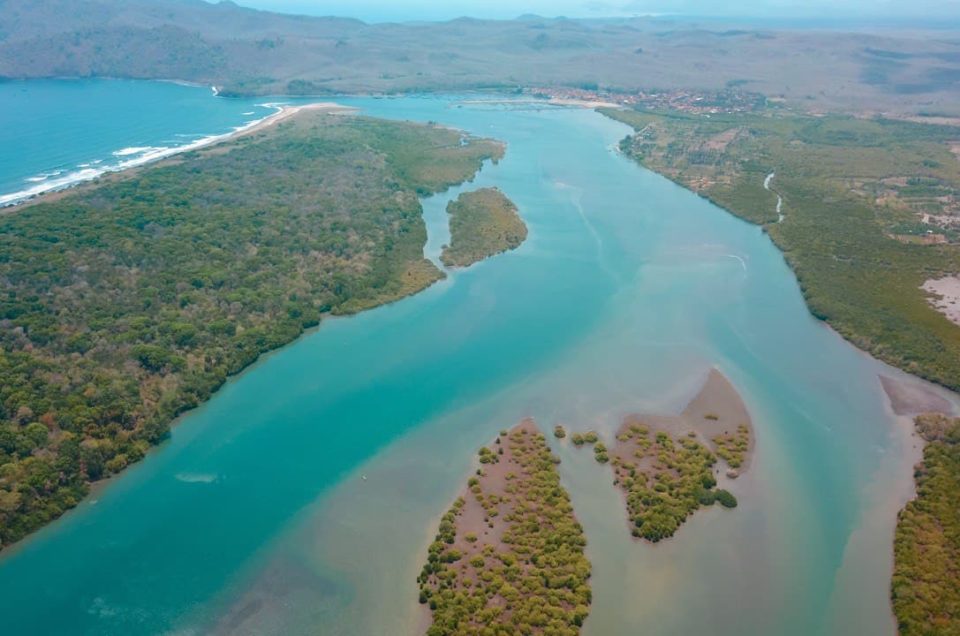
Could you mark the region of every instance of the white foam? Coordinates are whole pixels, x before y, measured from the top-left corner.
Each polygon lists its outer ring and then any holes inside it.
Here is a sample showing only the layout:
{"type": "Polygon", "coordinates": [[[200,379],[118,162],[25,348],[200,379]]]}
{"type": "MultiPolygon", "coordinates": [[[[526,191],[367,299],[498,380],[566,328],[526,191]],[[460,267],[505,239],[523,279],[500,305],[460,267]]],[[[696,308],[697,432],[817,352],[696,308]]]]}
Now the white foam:
{"type": "Polygon", "coordinates": [[[745,273],[747,270],[747,265],[745,261],[741,256],[734,254],[726,254],[727,257],[735,259],[739,261],[745,273]]]}
{"type": "Polygon", "coordinates": [[[25,181],[33,183],[43,182],[50,178],[55,177],[63,173],[63,170],[57,170],[46,173],[42,173],[38,175],[31,177],[26,178],[25,181]]]}
{"type": "Polygon", "coordinates": [[[162,147],[144,146],[146,147],[129,147],[118,150],[112,153],[113,156],[122,157],[146,153],[166,148],[162,147]]]}
{"type": "Polygon", "coordinates": [[[103,160],[90,161],[96,168],[88,167],[60,176],[62,172],[49,173],[52,178],[47,178],[23,190],[6,194],[0,194],[0,207],[10,206],[48,192],[64,189],[82,182],[92,180],[105,174],[139,166],[185,152],[191,151],[227,139],[233,135],[251,128],[282,111],[285,105],[278,103],[269,103],[258,105],[277,111],[262,118],[253,120],[235,128],[229,133],[205,136],[182,145],[170,147],[152,147],[148,146],[123,148],[112,153],[116,158],[131,157],[115,163],[100,165],[103,160]]]}
{"type": "Polygon", "coordinates": [[[186,483],[214,483],[217,479],[217,474],[209,473],[179,473],[175,475],[176,480],[186,483]]]}

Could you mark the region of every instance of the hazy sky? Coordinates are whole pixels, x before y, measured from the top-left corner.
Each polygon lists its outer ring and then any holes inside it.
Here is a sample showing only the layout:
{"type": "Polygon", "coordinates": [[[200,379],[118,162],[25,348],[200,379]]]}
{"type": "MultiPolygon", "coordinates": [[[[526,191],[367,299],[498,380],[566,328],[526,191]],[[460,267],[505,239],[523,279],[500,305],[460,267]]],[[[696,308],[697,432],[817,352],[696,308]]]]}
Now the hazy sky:
{"type": "Polygon", "coordinates": [[[319,15],[337,15],[355,17],[368,21],[449,19],[465,15],[488,18],[512,18],[524,13],[535,13],[547,16],[592,17],[646,14],[678,14],[694,16],[751,16],[769,19],[786,18],[818,19],[832,16],[839,18],[893,18],[900,17],[960,20],[960,0],[791,0],[419,0],[236,0],[239,4],[263,9],[319,15]]]}

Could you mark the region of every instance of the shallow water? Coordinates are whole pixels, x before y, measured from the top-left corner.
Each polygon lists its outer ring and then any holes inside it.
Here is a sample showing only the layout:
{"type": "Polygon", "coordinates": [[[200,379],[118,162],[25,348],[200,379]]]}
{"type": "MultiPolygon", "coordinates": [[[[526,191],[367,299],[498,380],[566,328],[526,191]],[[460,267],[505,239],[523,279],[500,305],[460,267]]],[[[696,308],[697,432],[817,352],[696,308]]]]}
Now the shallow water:
{"type": "MultiPolygon", "coordinates": [[[[374,635],[415,633],[421,615],[414,579],[437,519],[460,489],[477,447],[524,416],[534,416],[542,427],[594,428],[608,436],[626,412],[679,410],[714,364],[741,390],[755,421],[758,450],[749,473],[729,485],[740,501],[738,509],[700,511],[672,540],[653,546],[631,542],[611,474],[589,455],[558,444],[562,474],[588,536],[595,602],[584,634],[893,634],[887,587],[895,511],[910,492],[915,443],[888,412],[876,377],[880,366],[809,316],[790,270],[763,232],[618,155],[613,148],[628,129],[591,111],[464,103],[454,98],[341,99],[377,116],[441,122],[509,142],[505,160],[485,167],[471,187],[497,186],[516,202],[531,231],[523,247],[461,271],[415,297],[347,319],[330,320],[294,344],[267,357],[183,420],[168,443],[79,508],[0,560],[0,625],[5,633],[245,633],[374,635]]],[[[430,257],[442,246],[443,207],[462,187],[426,201],[430,257]]]]}

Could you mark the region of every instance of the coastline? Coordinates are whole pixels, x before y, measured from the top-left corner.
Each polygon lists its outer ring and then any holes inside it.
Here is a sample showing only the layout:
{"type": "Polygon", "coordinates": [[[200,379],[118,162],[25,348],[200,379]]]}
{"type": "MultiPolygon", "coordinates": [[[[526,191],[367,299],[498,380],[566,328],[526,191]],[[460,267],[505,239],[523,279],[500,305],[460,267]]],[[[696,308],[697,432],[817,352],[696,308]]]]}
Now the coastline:
{"type": "MultiPolygon", "coordinates": [[[[265,362],[270,356],[290,347],[311,333],[317,332],[324,321],[349,316],[395,303],[423,292],[447,277],[442,270],[436,269],[436,276],[424,277],[414,280],[396,293],[379,296],[367,303],[353,307],[346,311],[325,311],[320,314],[317,323],[303,328],[296,335],[280,345],[262,352],[248,364],[225,377],[223,381],[214,385],[209,396],[193,406],[175,415],[168,423],[168,431],[172,431],[210,401],[225,385],[238,379],[253,368],[265,362]]],[[[175,155],[233,141],[245,136],[262,132],[272,126],[307,111],[331,114],[352,114],[359,109],[332,102],[315,102],[296,106],[279,104],[270,105],[278,110],[268,116],[225,134],[204,138],[203,143],[196,143],[174,149],[167,155],[120,170],[111,171],[105,175],[107,179],[120,180],[134,176],[146,165],[154,166],[165,161],[176,166],[175,155]]],[[[122,469],[105,477],[89,482],[87,492],[61,514],[12,543],[0,545],[0,562],[26,548],[44,531],[48,530],[64,517],[79,512],[83,505],[96,505],[100,494],[118,482],[128,469],[138,467],[141,462],[135,461],[122,469]]],[[[59,199],[81,189],[96,189],[102,182],[85,181],[34,197],[20,205],[14,206],[9,210],[0,209],[0,216],[9,211],[15,212],[34,204],[59,199]]],[[[470,181],[489,163],[485,160],[471,173],[470,181]]],[[[145,451],[148,456],[167,440],[162,439],[145,451]]],[[[425,258],[414,265],[430,265],[425,258]]],[[[405,278],[408,282],[412,269],[408,269],[405,278]]],[[[423,196],[419,196],[421,212],[423,196]]],[[[499,148],[506,144],[496,143],[499,148]]],[[[217,154],[215,149],[208,154],[217,154]]]]}
{"type": "MultiPolygon", "coordinates": [[[[168,147],[145,148],[146,152],[136,157],[124,160],[123,148],[114,154],[121,161],[104,166],[102,160],[80,165],[79,169],[14,192],[0,193],[0,215],[12,213],[24,206],[45,200],[48,196],[68,191],[106,176],[122,173],[188,152],[204,148],[260,131],[286,119],[303,110],[325,110],[329,112],[342,114],[356,112],[356,108],[328,100],[293,106],[279,102],[263,102],[260,106],[275,109],[274,112],[236,127],[231,132],[209,135],[183,145],[168,147]]],[[[481,103],[506,101],[517,104],[547,104],[552,106],[591,109],[620,109],[623,105],[604,101],[552,97],[548,99],[467,100],[463,103],[481,103]]],[[[204,88],[206,84],[169,78],[162,78],[155,81],[199,88],[204,88]]],[[[215,96],[220,97],[222,87],[212,86],[215,96]]],[[[299,99],[303,96],[281,95],[280,99],[299,99]]]]}
{"type": "Polygon", "coordinates": [[[80,170],[72,172],[61,177],[49,180],[16,192],[0,194],[0,215],[12,213],[24,206],[43,200],[48,196],[69,191],[78,186],[84,185],[104,176],[121,173],[179,155],[183,153],[201,149],[257,132],[284,120],[303,110],[326,110],[332,113],[352,113],[355,109],[332,102],[318,102],[294,106],[271,102],[261,105],[276,110],[261,118],[236,127],[230,132],[206,136],[181,146],[149,148],[139,156],[129,159],[123,159],[123,154],[114,154],[121,159],[118,163],[108,165],[98,164],[88,164],[80,170]]]}
{"type": "Polygon", "coordinates": [[[593,100],[551,97],[547,99],[525,98],[512,98],[508,96],[502,96],[495,93],[489,94],[496,99],[481,99],[477,98],[462,101],[466,104],[492,104],[504,103],[524,105],[534,105],[541,106],[546,105],[564,107],[572,107],[588,109],[597,109],[601,108],[616,109],[621,109],[622,105],[612,102],[607,102],[599,100],[593,100]]]}

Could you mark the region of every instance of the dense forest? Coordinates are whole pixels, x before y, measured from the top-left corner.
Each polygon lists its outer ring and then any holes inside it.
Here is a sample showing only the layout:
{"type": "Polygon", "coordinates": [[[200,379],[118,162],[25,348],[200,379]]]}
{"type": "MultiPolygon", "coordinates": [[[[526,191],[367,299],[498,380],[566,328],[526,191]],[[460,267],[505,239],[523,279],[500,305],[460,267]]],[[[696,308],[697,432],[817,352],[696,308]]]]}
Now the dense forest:
{"type": "Polygon", "coordinates": [[[956,156],[960,127],[837,116],[810,117],[770,108],[761,114],[719,114],[708,117],[674,113],[607,110],[608,115],[633,126],[637,132],[622,143],[622,149],[644,165],[697,192],[744,219],[763,225],[793,268],[811,311],[855,344],[887,362],[955,390],[960,388],[960,328],[932,307],[922,285],[928,280],[960,272],[960,162],[956,156]],[[783,197],[781,220],[776,209],[777,192],[783,197]],[[773,172],[768,191],[763,182],[773,172]]]}
{"type": "Polygon", "coordinates": [[[516,206],[497,188],[484,188],[476,191],[462,193],[456,200],[449,202],[447,208],[452,243],[445,247],[441,255],[442,262],[448,266],[465,267],[490,256],[516,248],[524,241],[527,235],[527,228],[518,214],[516,206]]]}
{"type": "Polygon", "coordinates": [[[0,546],[9,544],[76,505],[91,484],[142,458],[150,446],[163,439],[174,417],[208,398],[227,379],[268,351],[289,342],[328,313],[351,313],[412,294],[443,276],[422,254],[426,233],[418,198],[472,178],[484,160],[501,157],[501,143],[469,137],[445,128],[305,111],[267,129],[139,171],[114,176],[87,187],[13,210],[0,218],[0,546]]]}
{"type": "Polygon", "coordinates": [[[917,497],[906,506],[899,516],[894,545],[895,563],[892,585],[893,604],[901,636],[960,636],[960,509],[957,505],[957,494],[960,490],[960,420],[947,418],[941,415],[922,415],[916,419],[917,431],[926,442],[923,461],[916,470],[917,497]]]}

